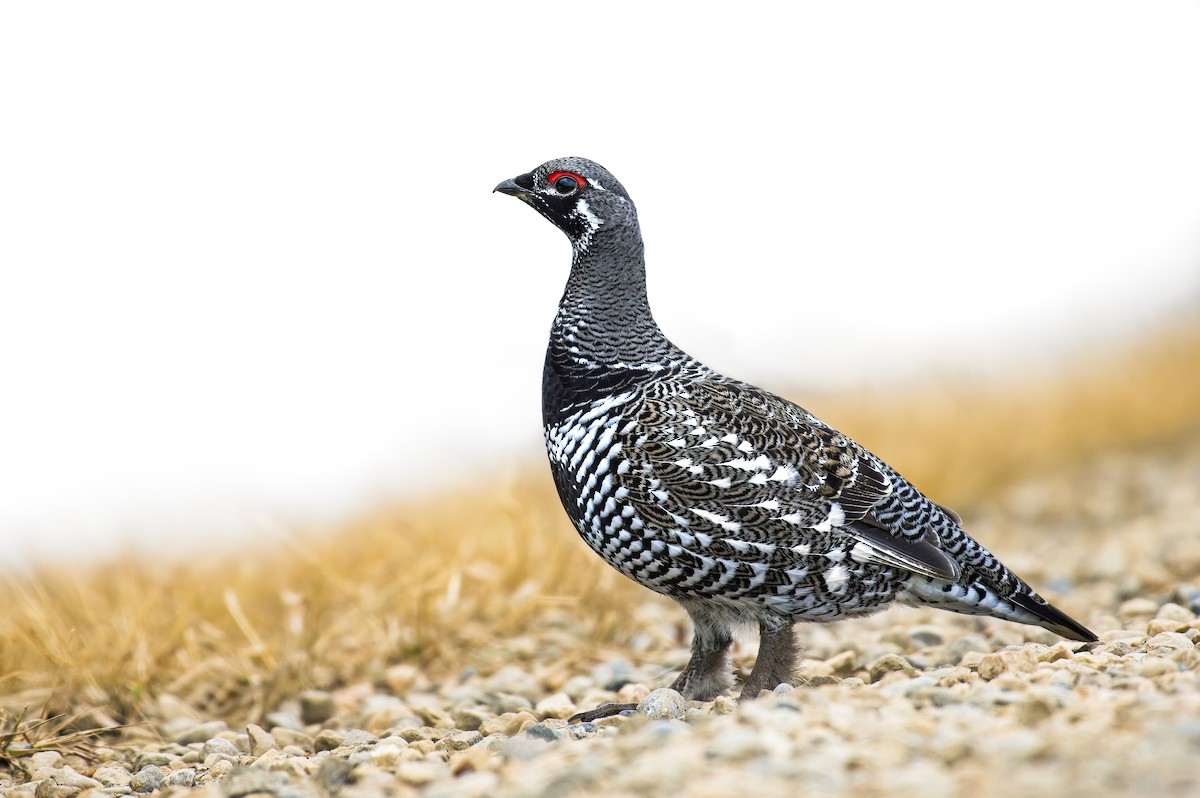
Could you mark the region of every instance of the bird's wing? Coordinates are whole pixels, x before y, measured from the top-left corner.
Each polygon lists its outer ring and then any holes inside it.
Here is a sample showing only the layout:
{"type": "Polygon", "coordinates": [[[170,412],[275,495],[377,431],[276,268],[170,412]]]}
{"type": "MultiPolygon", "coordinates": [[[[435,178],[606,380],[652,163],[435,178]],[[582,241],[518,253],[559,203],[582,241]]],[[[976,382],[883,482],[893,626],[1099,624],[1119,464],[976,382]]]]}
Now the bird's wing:
{"type": "Polygon", "coordinates": [[[856,560],[892,566],[933,577],[953,579],[960,569],[939,546],[935,532],[899,535],[871,512],[892,493],[893,485],[866,450],[793,403],[741,382],[704,378],[689,383],[662,385],[648,391],[640,410],[637,427],[621,453],[631,466],[623,481],[640,506],[660,523],[739,546],[783,547],[802,556],[844,549],[856,560]]]}

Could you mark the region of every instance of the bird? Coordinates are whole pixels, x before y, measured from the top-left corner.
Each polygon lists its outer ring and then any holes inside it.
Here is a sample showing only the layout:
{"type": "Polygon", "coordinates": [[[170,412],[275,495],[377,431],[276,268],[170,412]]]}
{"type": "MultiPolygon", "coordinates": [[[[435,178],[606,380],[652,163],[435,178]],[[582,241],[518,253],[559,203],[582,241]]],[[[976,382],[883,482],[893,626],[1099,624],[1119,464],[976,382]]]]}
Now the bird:
{"type": "MultiPolygon", "coordinates": [[[[672,343],[656,323],[648,303],[643,237],[633,200],[611,172],[589,159],[564,156],[500,183],[493,190],[521,199],[568,236],[572,250],[570,272],[551,327],[542,378],[543,433],[553,481],[565,512],[585,543],[609,565],[636,582],[679,603],[693,622],[690,659],[672,685],[687,700],[711,701],[734,686],[731,651],[735,630],[757,624],[760,640],[756,661],[741,689],[739,701],[796,681],[797,622],[829,622],[869,615],[895,604],[931,607],[1039,626],[1072,641],[1093,642],[1096,634],[1049,603],[964,530],[961,516],[930,499],[879,457],[790,400],[713,370],[672,343]]],[[[636,704],[610,703],[574,716],[573,721],[593,720],[632,709],[636,704]]],[[[740,273],[750,280],[754,264],[744,264],[740,273]]]]}

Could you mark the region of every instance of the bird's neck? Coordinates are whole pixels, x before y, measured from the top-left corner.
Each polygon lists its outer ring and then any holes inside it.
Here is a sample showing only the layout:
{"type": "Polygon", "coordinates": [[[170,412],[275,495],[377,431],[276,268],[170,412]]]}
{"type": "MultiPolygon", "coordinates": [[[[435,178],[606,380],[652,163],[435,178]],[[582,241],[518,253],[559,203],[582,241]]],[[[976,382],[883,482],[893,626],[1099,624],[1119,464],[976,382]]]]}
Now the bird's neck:
{"type": "Polygon", "coordinates": [[[550,361],[572,371],[611,368],[648,368],[662,361],[673,347],[660,330],[651,313],[647,297],[643,249],[640,237],[635,231],[612,229],[600,232],[584,247],[576,246],[570,275],[551,332],[550,361]]]}

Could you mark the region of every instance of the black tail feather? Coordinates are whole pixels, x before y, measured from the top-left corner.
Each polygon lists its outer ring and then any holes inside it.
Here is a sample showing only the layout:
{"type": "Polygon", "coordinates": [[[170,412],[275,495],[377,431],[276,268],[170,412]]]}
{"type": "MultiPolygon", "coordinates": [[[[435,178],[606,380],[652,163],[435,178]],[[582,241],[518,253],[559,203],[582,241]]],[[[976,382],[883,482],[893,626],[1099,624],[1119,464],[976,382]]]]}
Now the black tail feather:
{"type": "Polygon", "coordinates": [[[1008,599],[1012,604],[1036,616],[1043,627],[1063,637],[1084,642],[1093,642],[1098,640],[1097,635],[1068,615],[1034,594],[1015,593],[1008,599]]]}

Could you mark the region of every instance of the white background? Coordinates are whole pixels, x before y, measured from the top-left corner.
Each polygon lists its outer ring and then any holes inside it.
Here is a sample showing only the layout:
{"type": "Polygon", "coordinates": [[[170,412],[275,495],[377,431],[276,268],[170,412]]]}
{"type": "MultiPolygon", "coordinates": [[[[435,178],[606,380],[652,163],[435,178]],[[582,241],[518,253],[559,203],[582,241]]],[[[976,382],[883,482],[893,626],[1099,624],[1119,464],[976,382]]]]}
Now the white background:
{"type": "Polygon", "coordinates": [[[540,453],[538,387],[545,337],[569,262],[562,234],[492,186],[553,156],[579,154],[605,163],[635,196],[647,240],[652,305],[668,335],[710,365],[774,387],[843,385],[949,368],[989,371],[1135,333],[1165,309],[1196,303],[1200,268],[1200,12],[1196,2],[1088,2],[720,4],[580,3],[31,3],[0,6],[0,563],[49,554],[94,560],[124,547],[241,540],[299,520],[323,520],[456,481],[488,479],[540,453]]]}

